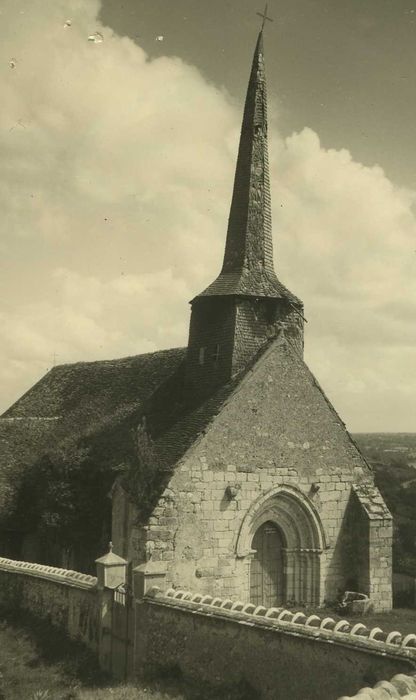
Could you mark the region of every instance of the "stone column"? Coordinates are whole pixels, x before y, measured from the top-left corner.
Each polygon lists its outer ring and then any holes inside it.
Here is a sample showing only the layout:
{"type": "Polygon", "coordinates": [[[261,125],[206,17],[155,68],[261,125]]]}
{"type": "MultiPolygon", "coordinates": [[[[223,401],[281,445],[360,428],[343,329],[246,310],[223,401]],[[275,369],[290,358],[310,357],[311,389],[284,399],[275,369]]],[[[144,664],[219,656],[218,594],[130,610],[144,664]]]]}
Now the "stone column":
{"type": "Polygon", "coordinates": [[[308,579],[309,573],[309,555],[307,550],[301,549],[299,552],[299,594],[298,603],[306,605],[309,601],[310,588],[308,579]]]}
{"type": "Polygon", "coordinates": [[[284,566],[285,586],[285,598],[286,602],[294,600],[296,595],[295,584],[295,559],[293,550],[287,549],[283,549],[284,566]]]}

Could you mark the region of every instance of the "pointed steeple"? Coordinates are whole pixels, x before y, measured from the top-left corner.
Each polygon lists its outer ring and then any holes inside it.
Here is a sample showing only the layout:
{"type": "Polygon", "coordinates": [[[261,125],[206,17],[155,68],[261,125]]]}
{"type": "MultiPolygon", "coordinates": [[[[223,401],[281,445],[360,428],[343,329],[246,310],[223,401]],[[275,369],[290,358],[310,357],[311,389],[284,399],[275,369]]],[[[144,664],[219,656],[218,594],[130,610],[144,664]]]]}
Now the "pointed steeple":
{"type": "Polygon", "coordinates": [[[207,289],[193,299],[188,344],[186,379],[187,392],[195,398],[202,398],[247,368],[261,348],[281,334],[302,353],[303,347],[303,304],[278,279],[274,271],[273,258],[270,189],[267,141],[267,103],[263,51],[263,32],[261,31],[256,44],[245,104],[223,265],[220,275],[207,289]]]}
{"type": "Polygon", "coordinates": [[[260,31],[254,54],[245,104],[227,235],[223,266],[219,276],[200,296],[235,295],[255,297],[284,298],[294,303],[300,301],[280,283],[274,271],[273,260],[272,225],[267,136],[267,99],[264,60],[263,39],[263,31],[260,31]]]}

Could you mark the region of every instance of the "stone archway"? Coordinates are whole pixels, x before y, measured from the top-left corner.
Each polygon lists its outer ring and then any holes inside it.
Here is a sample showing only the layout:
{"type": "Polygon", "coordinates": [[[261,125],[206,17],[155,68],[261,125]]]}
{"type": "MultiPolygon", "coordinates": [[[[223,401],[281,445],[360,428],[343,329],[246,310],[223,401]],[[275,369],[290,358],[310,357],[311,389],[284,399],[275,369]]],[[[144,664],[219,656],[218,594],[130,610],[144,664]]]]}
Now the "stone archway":
{"type": "MultiPolygon", "coordinates": [[[[259,575],[259,568],[262,564],[257,548],[261,538],[262,527],[270,530],[269,537],[274,538],[271,528],[275,527],[281,535],[282,546],[278,551],[276,538],[276,558],[281,560],[275,562],[271,561],[273,555],[272,546],[268,545],[267,562],[263,554],[263,565],[272,571],[277,588],[275,598],[278,603],[285,602],[302,603],[315,605],[320,603],[320,556],[326,545],[325,536],[319,516],[311,501],[299,490],[291,486],[279,486],[269,491],[254,502],[248,511],[242,523],[238,537],[236,551],[237,557],[251,559],[250,581],[253,586],[253,569],[259,575]],[[281,575],[275,572],[279,566],[284,567],[281,575]]],[[[264,595],[264,601],[256,594],[256,603],[269,604],[273,595],[264,595]]],[[[255,595],[252,586],[250,595],[255,595]]]]}

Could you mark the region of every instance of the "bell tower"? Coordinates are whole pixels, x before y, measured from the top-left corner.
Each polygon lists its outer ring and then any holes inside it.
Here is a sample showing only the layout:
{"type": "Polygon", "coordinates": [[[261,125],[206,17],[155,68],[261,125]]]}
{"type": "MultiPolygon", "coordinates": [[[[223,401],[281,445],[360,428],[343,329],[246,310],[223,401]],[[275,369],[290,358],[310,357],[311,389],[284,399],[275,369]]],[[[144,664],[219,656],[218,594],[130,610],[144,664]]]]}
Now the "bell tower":
{"type": "Polygon", "coordinates": [[[264,344],[281,333],[302,352],[303,348],[303,303],[277,279],[273,263],[272,225],[267,136],[267,102],[262,27],[255,47],[245,104],[228,226],[223,266],[217,279],[191,301],[192,306],[187,359],[187,386],[198,395],[206,395],[244,369],[264,344]]]}

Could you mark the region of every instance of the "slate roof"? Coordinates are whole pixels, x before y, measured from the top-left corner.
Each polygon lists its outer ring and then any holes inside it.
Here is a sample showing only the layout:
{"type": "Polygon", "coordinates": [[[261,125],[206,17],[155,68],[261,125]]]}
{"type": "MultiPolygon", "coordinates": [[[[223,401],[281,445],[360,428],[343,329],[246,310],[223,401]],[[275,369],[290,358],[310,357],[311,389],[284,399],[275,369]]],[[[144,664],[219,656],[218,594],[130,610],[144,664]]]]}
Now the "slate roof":
{"type": "Polygon", "coordinates": [[[226,272],[222,271],[215,281],[196,297],[219,296],[227,296],[234,295],[248,297],[246,296],[265,297],[279,299],[286,299],[293,304],[299,307],[303,307],[302,301],[286,288],[278,279],[274,271],[266,270],[253,270],[244,269],[239,272],[226,272]]]}
{"type": "MultiPolygon", "coordinates": [[[[68,436],[75,436],[82,446],[91,447],[94,458],[103,466],[111,481],[134,459],[134,434],[144,417],[148,431],[154,442],[159,465],[156,477],[156,490],[163,490],[175,465],[202,434],[246,376],[262,357],[275,345],[286,371],[295,376],[302,366],[308,381],[324,398],[338,423],[342,422],[303,360],[284,336],[269,341],[242,372],[207,398],[197,404],[187,391],[184,379],[186,349],[175,349],[111,361],[66,365],[54,368],[0,418],[0,520],[11,513],[19,486],[19,478],[30,465],[35,464],[38,458],[54,450],[57,444],[64,444],[68,436]]],[[[345,434],[353,449],[360,454],[350,436],[345,434]]]]}
{"type": "Polygon", "coordinates": [[[260,31],[254,54],[245,103],[228,227],[223,265],[221,272],[217,279],[198,296],[234,295],[256,297],[283,298],[298,306],[302,306],[302,302],[279,281],[274,270],[273,259],[272,225],[267,133],[267,94],[264,61],[263,36],[260,31]]]}
{"type": "Polygon", "coordinates": [[[117,360],[57,366],[52,370],[0,417],[0,523],[12,515],[22,475],[45,454],[52,454],[59,444],[65,446],[67,438],[74,438],[84,447],[91,447],[95,456],[105,467],[111,478],[116,478],[117,469],[127,465],[132,457],[133,434],[145,417],[147,429],[155,444],[161,468],[159,476],[161,488],[174,466],[217,414],[240,380],[241,374],[199,404],[184,389],[184,373],[186,349],[180,348],[117,360]]]}
{"type": "Polygon", "coordinates": [[[50,417],[62,419],[70,415],[72,421],[81,420],[86,410],[98,417],[122,407],[126,407],[140,404],[173,372],[184,359],[186,352],[185,347],[144,354],[136,356],[106,361],[83,362],[56,366],[3,414],[0,418],[31,417],[50,417]]]}
{"type": "Polygon", "coordinates": [[[0,417],[0,521],[13,510],[13,502],[19,483],[19,478],[28,466],[35,463],[39,457],[54,448],[68,436],[77,435],[84,438],[98,433],[124,417],[139,413],[142,406],[161,384],[176,372],[184,360],[186,349],[179,348],[108,361],[86,362],[63,365],[54,368],[25,394],[0,417]]]}

